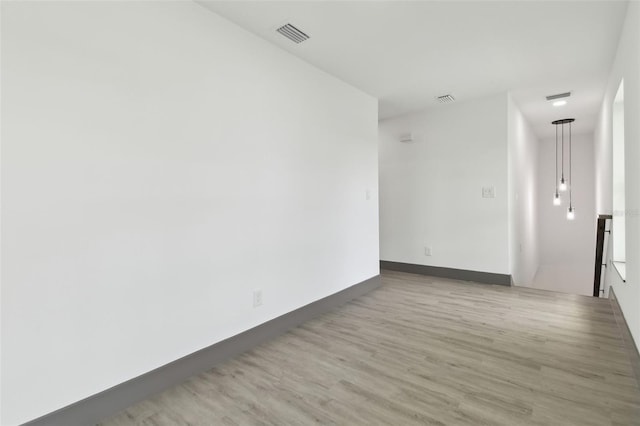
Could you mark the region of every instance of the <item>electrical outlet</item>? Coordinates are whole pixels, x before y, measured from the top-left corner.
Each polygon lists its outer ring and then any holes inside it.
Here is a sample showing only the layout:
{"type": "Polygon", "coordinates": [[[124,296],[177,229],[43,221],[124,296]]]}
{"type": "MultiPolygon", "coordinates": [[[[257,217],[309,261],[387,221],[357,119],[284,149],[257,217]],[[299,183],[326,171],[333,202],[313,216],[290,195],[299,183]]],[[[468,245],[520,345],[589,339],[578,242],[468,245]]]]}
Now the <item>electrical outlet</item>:
{"type": "Polygon", "coordinates": [[[263,299],[262,290],[258,289],[259,290],[254,290],[253,295],[253,306],[254,308],[262,305],[263,303],[263,299]]]}
{"type": "Polygon", "coordinates": [[[370,200],[371,198],[371,194],[369,189],[367,189],[365,194],[365,198],[366,200],[370,200]]]}
{"type": "Polygon", "coordinates": [[[425,246],[424,249],[424,255],[427,256],[432,256],[432,251],[431,247],[429,247],[425,246]]]}
{"type": "Polygon", "coordinates": [[[485,198],[495,198],[496,196],[495,187],[493,186],[487,186],[482,188],[482,197],[485,198]]]}

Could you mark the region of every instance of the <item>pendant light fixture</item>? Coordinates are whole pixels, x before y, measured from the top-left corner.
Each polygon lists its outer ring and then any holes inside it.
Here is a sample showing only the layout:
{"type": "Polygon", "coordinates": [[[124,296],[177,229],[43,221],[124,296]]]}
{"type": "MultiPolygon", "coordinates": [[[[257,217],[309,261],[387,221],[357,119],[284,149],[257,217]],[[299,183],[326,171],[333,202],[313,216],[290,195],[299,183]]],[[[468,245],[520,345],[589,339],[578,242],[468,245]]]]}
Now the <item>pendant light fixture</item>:
{"type": "MultiPolygon", "coordinates": [[[[564,120],[557,120],[561,122],[560,123],[562,132],[561,149],[561,179],[559,183],[559,190],[563,192],[567,191],[567,184],[564,177],[564,150],[565,152],[564,145],[564,120]]],[[[556,124],[556,132],[557,130],[557,125],[559,124],[556,124]]]]}
{"type": "Polygon", "coordinates": [[[556,126],[556,191],[554,195],[554,205],[561,205],[561,200],[558,191],[564,191],[569,190],[569,206],[567,210],[567,219],[571,220],[575,219],[575,209],[572,204],[572,124],[570,124],[576,120],[572,118],[566,119],[553,121],[552,124],[556,126]],[[565,124],[569,124],[569,177],[568,181],[565,180],[564,175],[564,128],[565,124]],[[558,170],[557,161],[558,133],[558,126],[561,126],[561,148],[562,152],[561,157],[561,178],[558,182],[557,175],[558,170]]]}
{"type": "Polygon", "coordinates": [[[555,129],[556,133],[555,148],[555,191],[553,199],[553,206],[557,206],[561,205],[561,199],[559,194],[558,181],[558,127],[556,124],[555,129]]]}

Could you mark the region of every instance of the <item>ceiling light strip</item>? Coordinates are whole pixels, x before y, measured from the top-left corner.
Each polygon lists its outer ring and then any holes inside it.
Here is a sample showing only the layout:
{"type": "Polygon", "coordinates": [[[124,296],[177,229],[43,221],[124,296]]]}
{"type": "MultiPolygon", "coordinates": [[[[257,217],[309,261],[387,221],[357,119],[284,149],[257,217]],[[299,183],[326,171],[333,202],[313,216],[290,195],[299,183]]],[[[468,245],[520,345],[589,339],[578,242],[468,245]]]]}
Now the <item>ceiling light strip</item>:
{"type": "Polygon", "coordinates": [[[310,38],[309,36],[294,26],[290,24],[285,24],[277,29],[276,31],[287,38],[294,42],[298,44],[310,38]]]}
{"type": "Polygon", "coordinates": [[[564,98],[569,97],[571,96],[571,92],[566,92],[564,93],[547,96],[546,97],[547,101],[549,101],[564,98]]]}

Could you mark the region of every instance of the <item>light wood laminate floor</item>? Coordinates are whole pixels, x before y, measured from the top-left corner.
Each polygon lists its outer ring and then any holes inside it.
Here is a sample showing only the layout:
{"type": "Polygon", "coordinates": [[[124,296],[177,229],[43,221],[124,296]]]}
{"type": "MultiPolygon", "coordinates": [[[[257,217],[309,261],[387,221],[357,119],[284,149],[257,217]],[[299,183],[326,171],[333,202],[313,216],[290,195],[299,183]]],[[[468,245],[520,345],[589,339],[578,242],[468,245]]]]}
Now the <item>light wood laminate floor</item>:
{"type": "Polygon", "coordinates": [[[347,425],[595,425],[640,425],[640,393],[608,300],[529,289],[475,284],[395,272],[382,271],[383,287],[162,393],[109,418],[101,425],[305,425],[313,423],[347,425]]]}

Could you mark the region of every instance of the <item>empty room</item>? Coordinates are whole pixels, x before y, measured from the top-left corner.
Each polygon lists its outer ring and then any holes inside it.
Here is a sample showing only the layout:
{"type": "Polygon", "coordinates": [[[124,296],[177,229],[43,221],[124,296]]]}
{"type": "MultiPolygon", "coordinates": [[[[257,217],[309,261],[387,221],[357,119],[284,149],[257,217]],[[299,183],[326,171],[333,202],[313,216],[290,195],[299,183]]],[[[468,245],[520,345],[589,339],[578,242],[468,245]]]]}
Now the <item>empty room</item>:
{"type": "Polygon", "coordinates": [[[0,426],[434,425],[540,425],[613,426],[640,425],[640,8],[640,1],[428,1],[0,0],[0,426]]]}

